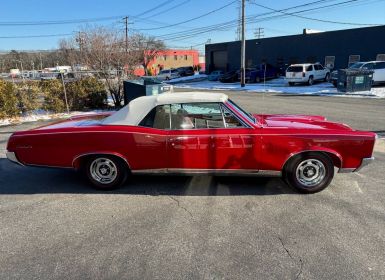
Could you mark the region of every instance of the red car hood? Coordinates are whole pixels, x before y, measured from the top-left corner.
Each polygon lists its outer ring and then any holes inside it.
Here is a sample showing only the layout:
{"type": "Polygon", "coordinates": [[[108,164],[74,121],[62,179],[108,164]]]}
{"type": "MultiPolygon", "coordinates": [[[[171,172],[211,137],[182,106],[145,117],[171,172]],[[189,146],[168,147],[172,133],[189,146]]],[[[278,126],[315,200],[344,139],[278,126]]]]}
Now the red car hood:
{"type": "Polygon", "coordinates": [[[272,127],[282,127],[304,129],[321,129],[344,130],[352,130],[350,127],[344,124],[327,121],[325,117],[316,115],[289,115],[285,114],[269,115],[258,115],[254,115],[260,122],[263,126],[272,127]]]}

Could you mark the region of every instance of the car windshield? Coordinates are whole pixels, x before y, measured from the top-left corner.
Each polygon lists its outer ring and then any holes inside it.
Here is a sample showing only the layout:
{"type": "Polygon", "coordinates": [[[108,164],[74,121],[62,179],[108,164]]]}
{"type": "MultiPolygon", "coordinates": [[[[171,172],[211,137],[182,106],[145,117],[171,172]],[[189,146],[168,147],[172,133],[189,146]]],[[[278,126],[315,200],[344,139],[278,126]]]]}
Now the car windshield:
{"type": "Polygon", "coordinates": [[[160,74],[169,74],[170,72],[170,70],[163,70],[158,73],[160,74]]]}
{"type": "Polygon", "coordinates": [[[234,102],[232,100],[228,99],[228,103],[230,103],[240,114],[251,122],[254,123],[256,123],[256,119],[249,113],[247,112],[239,106],[234,102]]]}
{"type": "Polygon", "coordinates": [[[355,63],[350,66],[349,65],[349,69],[359,69],[360,68],[365,64],[361,62],[357,63],[355,63]]]}

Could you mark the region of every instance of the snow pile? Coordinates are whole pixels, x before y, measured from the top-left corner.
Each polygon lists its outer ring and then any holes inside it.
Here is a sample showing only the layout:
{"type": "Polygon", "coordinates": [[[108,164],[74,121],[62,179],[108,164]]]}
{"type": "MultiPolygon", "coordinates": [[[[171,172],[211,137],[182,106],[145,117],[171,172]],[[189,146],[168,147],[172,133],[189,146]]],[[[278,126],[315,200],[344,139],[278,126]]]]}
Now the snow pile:
{"type": "Polygon", "coordinates": [[[251,84],[246,84],[246,86],[242,88],[239,83],[224,83],[209,81],[194,82],[175,85],[177,88],[200,89],[210,90],[233,91],[261,92],[285,94],[317,95],[336,96],[363,97],[385,98],[385,87],[373,87],[370,92],[362,92],[346,93],[338,92],[336,88],[330,83],[325,82],[319,83],[315,83],[314,85],[310,86],[303,84],[297,84],[294,86],[289,86],[284,78],[282,76],[281,78],[270,80],[265,83],[251,84]]]}
{"type": "Polygon", "coordinates": [[[0,119],[0,126],[4,126],[14,124],[22,123],[39,121],[44,120],[60,119],[64,118],[68,118],[73,116],[86,115],[91,115],[96,113],[105,112],[102,110],[97,110],[86,112],[75,111],[68,113],[70,114],[64,113],[50,113],[46,111],[42,110],[35,110],[33,112],[17,118],[14,118],[0,119]]]}
{"type": "Polygon", "coordinates": [[[203,74],[195,74],[195,75],[183,77],[173,79],[165,82],[170,84],[181,83],[195,82],[202,81],[207,79],[207,75],[203,74]]]}

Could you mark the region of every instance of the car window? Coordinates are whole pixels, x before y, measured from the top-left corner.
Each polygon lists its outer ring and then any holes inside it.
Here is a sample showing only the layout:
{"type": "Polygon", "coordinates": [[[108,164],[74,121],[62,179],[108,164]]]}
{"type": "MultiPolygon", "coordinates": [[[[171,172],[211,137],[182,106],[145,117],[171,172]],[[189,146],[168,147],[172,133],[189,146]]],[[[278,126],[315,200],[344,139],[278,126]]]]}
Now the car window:
{"type": "Polygon", "coordinates": [[[372,70],[374,65],[372,64],[374,63],[367,63],[363,65],[362,69],[367,70],[372,70]]]}
{"type": "Polygon", "coordinates": [[[158,73],[160,74],[168,74],[169,72],[169,70],[163,70],[158,73]]]}
{"type": "Polygon", "coordinates": [[[377,62],[375,65],[375,69],[385,69],[385,62],[377,62]]]}
{"type": "Polygon", "coordinates": [[[313,65],[310,65],[306,67],[306,71],[313,71],[313,65]]]}
{"type": "Polygon", "coordinates": [[[172,70],[171,69],[171,73],[177,73],[179,71],[176,69],[172,70]]]}
{"type": "Polygon", "coordinates": [[[225,121],[226,126],[227,128],[240,127],[244,127],[244,126],[238,119],[229,109],[224,106],[222,106],[223,113],[225,121]]]}
{"type": "Polygon", "coordinates": [[[147,115],[139,124],[139,126],[150,127],[160,129],[170,129],[170,105],[161,105],[152,109],[147,115]]]}
{"type": "Polygon", "coordinates": [[[303,67],[301,66],[290,66],[289,68],[288,66],[287,72],[301,72],[303,71],[303,67]]]}
{"type": "Polygon", "coordinates": [[[189,104],[171,104],[171,129],[191,129],[214,128],[224,128],[225,126],[220,105],[219,103],[193,103],[189,104]]]}

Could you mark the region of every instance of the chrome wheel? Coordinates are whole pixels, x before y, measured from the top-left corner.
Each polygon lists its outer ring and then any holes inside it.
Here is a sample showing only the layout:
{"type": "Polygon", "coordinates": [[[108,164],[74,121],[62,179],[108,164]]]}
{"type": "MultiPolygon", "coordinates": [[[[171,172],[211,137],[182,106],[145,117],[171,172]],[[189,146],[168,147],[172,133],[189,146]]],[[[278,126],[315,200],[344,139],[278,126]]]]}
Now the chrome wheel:
{"type": "Polygon", "coordinates": [[[322,182],[326,175],[326,170],[325,166],[320,160],[316,159],[307,159],[299,163],[296,169],[296,178],[300,183],[306,187],[313,187],[322,182]]]}
{"type": "Polygon", "coordinates": [[[107,158],[96,158],[90,165],[89,169],[91,177],[96,181],[102,184],[109,184],[114,181],[117,177],[118,173],[117,171],[118,169],[115,163],[111,160],[107,158]]]}

